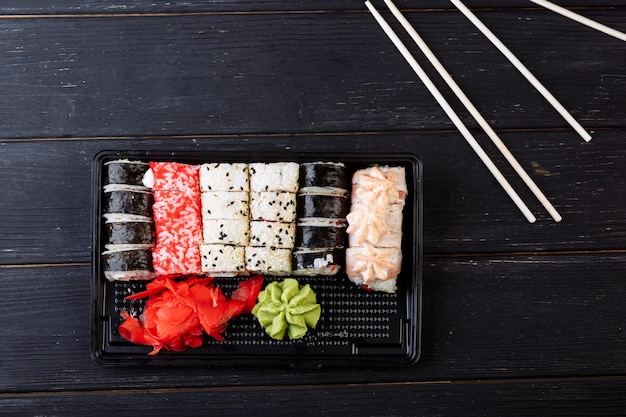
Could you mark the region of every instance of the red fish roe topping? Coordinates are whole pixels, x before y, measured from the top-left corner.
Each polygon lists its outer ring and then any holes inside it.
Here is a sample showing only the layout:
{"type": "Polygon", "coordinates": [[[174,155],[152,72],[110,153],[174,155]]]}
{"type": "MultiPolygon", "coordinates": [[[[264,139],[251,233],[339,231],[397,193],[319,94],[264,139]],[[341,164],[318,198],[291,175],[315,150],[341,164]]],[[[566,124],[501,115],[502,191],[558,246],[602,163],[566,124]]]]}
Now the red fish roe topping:
{"type": "Polygon", "coordinates": [[[155,180],[153,189],[154,197],[154,203],[153,207],[156,236],[156,244],[153,250],[153,264],[155,272],[160,275],[197,274],[201,273],[201,261],[199,249],[199,245],[202,241],[202,231],[199,174],[199,167],[191,165],[169,162],[150,162],[155,180]]]}

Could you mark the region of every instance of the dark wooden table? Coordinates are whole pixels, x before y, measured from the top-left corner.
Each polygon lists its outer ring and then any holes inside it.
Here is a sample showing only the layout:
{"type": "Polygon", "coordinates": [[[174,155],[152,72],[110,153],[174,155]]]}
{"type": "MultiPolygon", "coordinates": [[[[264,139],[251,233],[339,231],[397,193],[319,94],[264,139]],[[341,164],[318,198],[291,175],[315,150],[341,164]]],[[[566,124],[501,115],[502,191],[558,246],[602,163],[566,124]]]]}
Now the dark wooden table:
{"type": "MultiPolygon", "coordinates": [[[[202,1],[18,0],[0,3],[0,295],[0,415],[295,415],[295,407],[317,415],[435,415],[439,416],[528,415],[625,415],[626,400],[626,44],[524,1],[467,0],[473,10],[594,136],[590,144],[583,141],[507,61],[450,3],[440,0],[409,0],[396,2],[564,218],[555,224],[444,85],[436,83],[539,219],[530,225],[507,197],[372,18],[360,0],[259,1],[239,0],[202,1]],[[90,357],[91,169],[94,155],[103,149],[247,151],[252,148],[278,152],[287,148],[304,152],[412,152],[424,163],[424,251],[422,356],[417,366],[397,369],[339,367],[314,370],[243,367],[102,367],[90,357]]],[[[570,0],[559,4],[626,32],[625,0],[570,0]]]]}

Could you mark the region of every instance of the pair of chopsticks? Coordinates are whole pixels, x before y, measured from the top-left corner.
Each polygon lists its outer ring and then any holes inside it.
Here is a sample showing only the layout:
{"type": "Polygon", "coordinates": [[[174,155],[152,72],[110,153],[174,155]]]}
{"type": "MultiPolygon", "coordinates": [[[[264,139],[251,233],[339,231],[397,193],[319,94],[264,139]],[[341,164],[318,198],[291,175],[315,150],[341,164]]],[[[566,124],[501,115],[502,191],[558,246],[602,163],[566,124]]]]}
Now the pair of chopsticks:
{"type": "MultiPolygon", "coordinates": [[[[391,0],[384,0],[386,5],[434,67],[517,173],[556,222],[562,221],[562,217],[520,165],[501,140],[452,78],[440,62],[391,0]]],[[[425,85],[463,136],[530,223],[534,223],[537,220],[462,122],[399,38],[368,0],[365,4],[381,27],[425,85]]],[[[560,103],[520,61],[460,0],[450,0],[492,43],[516,68],[555,109],[586,142],[591,141],[591,136],[571,115],[560,103]]],[[[545,0],[529,0],[532,2],[585,25],[626,42],[626,34],[592,20],[545,0]]]]}
{"type": "MultiPolygon", "coordinates": [[[[391,0],[384,0],[389,9],[454,93],[478,123],[520,177],[556,222],[562,221],[562,217],[520,165],[488,123],[460,88],[416,31],[397,8],[391,0]]],[[[365,4],[383,30],[403,56],[463,136],[530,223],[534,223],[536,218],[481,147],[448,103],[393,30],[371,3],[367,0],[365,4]]],[[[591,136],[584,129],[558,101],[495,35],[459,0],[450,0],[509,60],[576,131],[587,142],[591,140],[591,136]]],[[[576,14],[578,21],[614,36],[613,30],[576,14]]],[[[544,0],[531,0],[571,18],[572,12],[559,10],[559,6],[554,5],[544,0]]]]}
{"type": "MultiPolygon", "coordinates": [[[[367,0],[365,4],[385,33],[404,57],[407,62],[418,76],[462,135],[494,177],[530,223],[534,223],[536,218],[482,148],[412,55],[404,44],[389,25],[371,3],[367,0]]],[[[519,164],[486,121],[452,78],[415,30],[396,7],[391,0],[385,0],[386,5],[423,52],[431,63],[472,115],[478,122],[501,152],[539,200],[549,212],[555,221],[561,221],[561,216],[519,164]]]]}

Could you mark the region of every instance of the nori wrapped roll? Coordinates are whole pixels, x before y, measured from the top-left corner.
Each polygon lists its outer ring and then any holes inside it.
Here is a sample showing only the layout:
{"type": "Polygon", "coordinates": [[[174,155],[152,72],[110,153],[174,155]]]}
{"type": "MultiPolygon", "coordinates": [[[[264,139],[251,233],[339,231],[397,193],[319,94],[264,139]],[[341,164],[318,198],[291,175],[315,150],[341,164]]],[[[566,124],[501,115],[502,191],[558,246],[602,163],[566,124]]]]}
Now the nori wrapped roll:
{"type": "Polygon", "coordinates": [[[294,274],[306,276],[325,275],[335,275],[341,267],[339,262],[344,258],[337,253],[347,244],[346,229],[347,225],[346,216],[349,211],[349,193],[350,179],[344,164],[336,162],[312,162],[300,164],[299,185],[296,208],[297,212],[297,222],[295,248],[293,255],[294,274]]]}
{"type": "Polygon", "coordinates": [[[293,252],[293,266],[295,275],[306,276],[310,276],[325,275],[329,276],[337,274],[340,269],[340,262],[343,258],[343,251],[336,248],[315,248],[311,249],[301,248],[293,252]]]}
{"type": "Polygon", "coordinates": [[[319,222],[302,222],[297,225],[296,232],[296,239],[295,248],[341,248],[345,247],[346,241],[346,226],[339,223],[332,223],[333,219],[319,219],[319,222]]]}
{"type": "Polygon", "coordinates": [[[130,188],[129,186],[121,186],[115,187],[105,186],[104,209],[104,213],[122,213],[139,215],[148,217],[152,217],[152,213],[153,197],[152,193],[142,190],[130,188]]]}
{"type": "Polygon", "coordinates": [[[122,249],[113,250],[102,252],[104,274],[106,278],[112,281],[117,280],[129,280],[142,279],[140,280],[150,279],[154,277],[151,252],[149,249],[141,248],[137,248],[130,245],[122,249]]]}
{"type": "Polygon", "coordinates": [[[116,161],[111,161],[104,164],[104,184],[125,184],[130,185],[143,186],[143,176],[149,168],[149,164],[141,161],[115,160],[116,161]]]}
{"type": "Polygon", "coordinates": [[[343,163],[327,162],[314,162],[310,163],[304,163],[300,164],[299,184],[300,189],[307,187],[331,187],[348,190],[350,183],[350,179],[347,173],[346,167],[343,163]]]}
{"type": "Polygon", "coordinates": [[[105,225],[107,242],[109,244],[115,245],[124,244],[152,244],[154,239],[154,226],[152,222],[112,222],[105,225]]]}
{"type": "Polygon", "coordinates": [[[346,216],[349,210],[349,201],[347,197],[333,195],[313,194],[299,194],[297,197],[297,203],[296,205],[298,218],[306,218],[317,217],[322,218],[345,219],[346,216]]]}

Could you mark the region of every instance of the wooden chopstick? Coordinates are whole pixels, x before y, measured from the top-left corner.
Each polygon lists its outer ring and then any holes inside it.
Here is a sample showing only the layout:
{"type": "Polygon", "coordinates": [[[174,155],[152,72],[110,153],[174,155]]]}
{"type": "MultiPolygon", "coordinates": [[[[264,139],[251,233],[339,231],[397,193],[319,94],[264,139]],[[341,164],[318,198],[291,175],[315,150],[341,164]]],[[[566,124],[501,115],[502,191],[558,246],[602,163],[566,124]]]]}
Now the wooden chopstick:
{"type": "Polygon", "coordinates": [[[454,80],[415,29],[407,20],[391,0],[384,0],[388,8],[408,33],[433,66],[485,132],[520,177],[556,222],[560,222],[562,217],[530,177],[524,170],[506,146],[462,90],[454,80]]]}
{"type": "Polygon", "coordinates": [[[591,136],[571,115],[560,103],[522,63],[473,13],[459,0],[450,0],[460,12],[464,14],[474,25],[479,30],[485,35],[500,52],[504,54],[507,58],[518,70],[543,96],[584,140],[589,143],[591,136]]]}
{"type": "Polygon", "coordinates": [[[459,131],[505,191],[530,223],[534,223],[536,219],[532,213],[482,148],[433,83],[393,30],[371,3],[367,0],[365,4],[376,20],[379,25],[403,56],[407,62],[418,76],[459,131]]]}
{"type": "Polygon", "coordinates": [[[583,16],[546,0],[529,0],[532,2],[577,22],[599,31],[623,41],[626,41],[626,33],[617,30],[600,23],[596,21],[583,16]]]}

